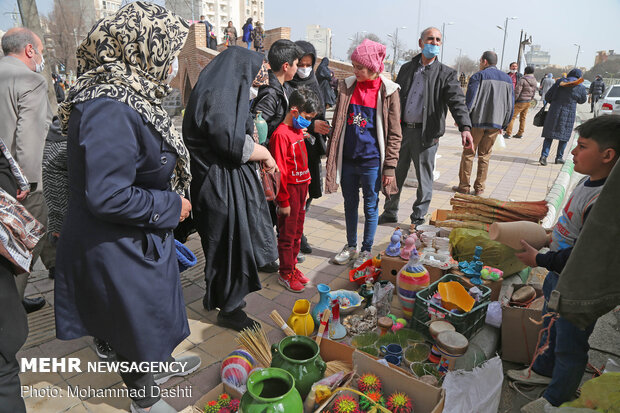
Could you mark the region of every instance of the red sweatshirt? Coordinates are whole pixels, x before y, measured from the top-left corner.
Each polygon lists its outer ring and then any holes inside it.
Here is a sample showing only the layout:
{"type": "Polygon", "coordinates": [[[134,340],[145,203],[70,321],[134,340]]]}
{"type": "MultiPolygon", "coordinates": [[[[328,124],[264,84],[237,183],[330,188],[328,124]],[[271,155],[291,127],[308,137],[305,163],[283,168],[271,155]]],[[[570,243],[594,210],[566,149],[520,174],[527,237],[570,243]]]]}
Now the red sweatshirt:
{"type": "Polygon", "coordinates": [[[304,139],[303,132],[283,123],[276,128],[271,137],[269,144],[269,149],[276,162],[281,173],[281,181],[280,188],[277,198],[277,202],[280,207],[286,207],[290,206],[287,185],[292,184],[296,184],[309,183],[311,178],[308,167],[308,157],[304,139]]]}

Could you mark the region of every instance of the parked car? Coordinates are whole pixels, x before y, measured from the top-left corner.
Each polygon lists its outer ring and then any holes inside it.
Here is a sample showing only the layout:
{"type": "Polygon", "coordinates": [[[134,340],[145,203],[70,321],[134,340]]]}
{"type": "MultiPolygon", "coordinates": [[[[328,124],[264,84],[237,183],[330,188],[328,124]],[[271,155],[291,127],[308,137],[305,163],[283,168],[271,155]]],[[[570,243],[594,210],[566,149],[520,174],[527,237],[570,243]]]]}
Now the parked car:
{"type": "Polygon", "coordinates": [[[598,99],[594,106],[594,118],[601,115],[616,114],[620,114],[620,85],[614,85],[608,88],[608,89],[602,97],[598,99]]]}
{"type": "Polygon", "coordinates": [[[589,80],[584,80],[585,81],[581,84],[588,90],[589,93],[589,90],[591,83],[589,80]]]}

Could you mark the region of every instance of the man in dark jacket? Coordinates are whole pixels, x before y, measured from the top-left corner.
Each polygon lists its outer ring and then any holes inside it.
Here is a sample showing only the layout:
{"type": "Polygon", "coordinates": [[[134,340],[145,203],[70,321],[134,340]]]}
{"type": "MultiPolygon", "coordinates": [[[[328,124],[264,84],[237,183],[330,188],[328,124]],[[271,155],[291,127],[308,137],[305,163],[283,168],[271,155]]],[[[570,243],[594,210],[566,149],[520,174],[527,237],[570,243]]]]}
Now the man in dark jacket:
{"type": "Polygon", "coordinates": [[[468,148],[473,146],[473,139],[470,132],[471,124],[464,96],[457,77],[456,71],[437,61],[442,40],[441,32],[437,28],[429,27],[423,31],[419,40],[419,46],[423,51],[400,69],[396,81],[400,86],[401,114],[403,137],[395,174],[399,193],[386,200],[383,213],[379,219],[379,224],[397,221],[400,193],[412,160],[414,164],[418,183],[417,198],[412,207],[410,232],[414,230],[416,226],[424,223],[432,196],[433,170],[439,139],[445,133],[445,118],[448,107],[461,133],[463,147],[468,148]]]}
{"type": "Polygon", "coordinates": [[[509,72],[507,72],[508,76],[510,76],[511,80],[512,80],[513,88],[516,88],[517,82],[521,79],[522,75],[518,70],[518,66],[517,62],[511,62],[509,66],[509,72]]]}
{"type": "Polygon", "coordinates": [[[589,90],[591,105],[591,112],[593,112],[593,107],[597,100],[604,94],[605,90],[605,85],[600,75],[597,75],[594,82],[591,83],[589,90]]]}

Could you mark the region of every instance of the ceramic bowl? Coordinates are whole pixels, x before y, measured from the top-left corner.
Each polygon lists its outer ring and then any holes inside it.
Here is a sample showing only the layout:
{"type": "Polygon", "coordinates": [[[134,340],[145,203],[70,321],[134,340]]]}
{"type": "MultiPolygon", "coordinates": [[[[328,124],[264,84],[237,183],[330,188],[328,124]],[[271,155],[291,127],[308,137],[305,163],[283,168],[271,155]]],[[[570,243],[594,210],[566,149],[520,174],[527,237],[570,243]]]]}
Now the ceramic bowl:
{"type": "Polygon", "coordinates": [[[410,363],[418,362],[422,362],[426,361],[430,353],[430,346],[425,343],[415,343],[408,347],[405,351],[404,358],[410,363]]]}
{"type": "Polygon", "coordinates": [[[373,346],[376,342],[379,336],[376,332],[369,332],[361,334],[354,336],[351,340],[351,345],[357,348],[373,346]]]}
{"type": "Polygon", "coordinates": [[[341,304],[340,307],[341,314],[348,314],[356,309],[361,307],[363,301],[363,297],[358,294],[357,292],[348,290],[341,290],[330,291],[331,299],[342,298],[340,297],[346,298],[349,302],[351,304],[346,306],[341,304]]]}

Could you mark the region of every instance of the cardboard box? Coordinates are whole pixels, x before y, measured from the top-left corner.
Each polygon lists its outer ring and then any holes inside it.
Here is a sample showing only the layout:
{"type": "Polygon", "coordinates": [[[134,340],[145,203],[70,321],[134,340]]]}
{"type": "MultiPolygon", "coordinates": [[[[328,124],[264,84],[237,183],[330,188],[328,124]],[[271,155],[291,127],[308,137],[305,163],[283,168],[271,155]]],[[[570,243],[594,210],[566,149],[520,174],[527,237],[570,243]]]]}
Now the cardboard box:
{"type": "MultiPolygon", "coordinates": [[[[397,391],[401,391],[412,397],[414,408],[415,413],[441,413],[444,407],[445,393],[443,389],[431,386],[409,375],[405,374],[403,370],[392,366],[386,366],[380,363],[374,358],[356,350],[355,350],[352,355],[354,369],[360,374],[367,372],[371,372],[377,375],[381,379],[383,386],[383,391],[386,397],[393,392],[397,391]]],[[[325,412],[331,401],[318,408],[317,412],[325,412]]],[[[346,394],[348,392],[341,392],[336,395],[346,394]]]]}
{"type": "Polygon", "coordinates": [[[191,406],[183,410],[182,413],[186,413],[203,412],[205,404],[212,400],[217,400],[217,398],[220,394],[225,393],[229,394],[233,398],[237,399],[241,399],[242,395],[238,393],[235,389],[230,387],[224,383],[220,383],[197,401],[193,406],[193,411],[191,406]]]}
{"type": "MultiPolygon", "coordinates": [[[[538,336],[543,324],[535,324],[541,321],[542,317],[542,310],[537,310],[519,307],[510,307],[509,302],[513,292],[524,286],[524,284],[515,284],[507,289],[506,293],[501,297],[502,311],[501,342],[502,342],[502,359],[509,361],[526,364],[530,364],[537,346],[538,336]]],[[[543,295],[539,285],[532,285],[535,289],[537,294],[537,298],[543,295]]]]}
{"type": "Polygon", "coordinates": [[[437,220],[438,221],[443,221],[447,220],[447,213],[451,213],[452,211],[450,210],[438,209],[434,211],[433,211],[429,220],[430,225],[436,225],[437,220]]]}
{"type": "Polygon", "coordinates": [[[381,280],[386,280],[391,282],[396,285],[397,274],[401,271],[402,267],[406,265],[408,261],[401,258],[400,256],[394,257],[386,255],[384,251],[381,255],[381,280]]]}

